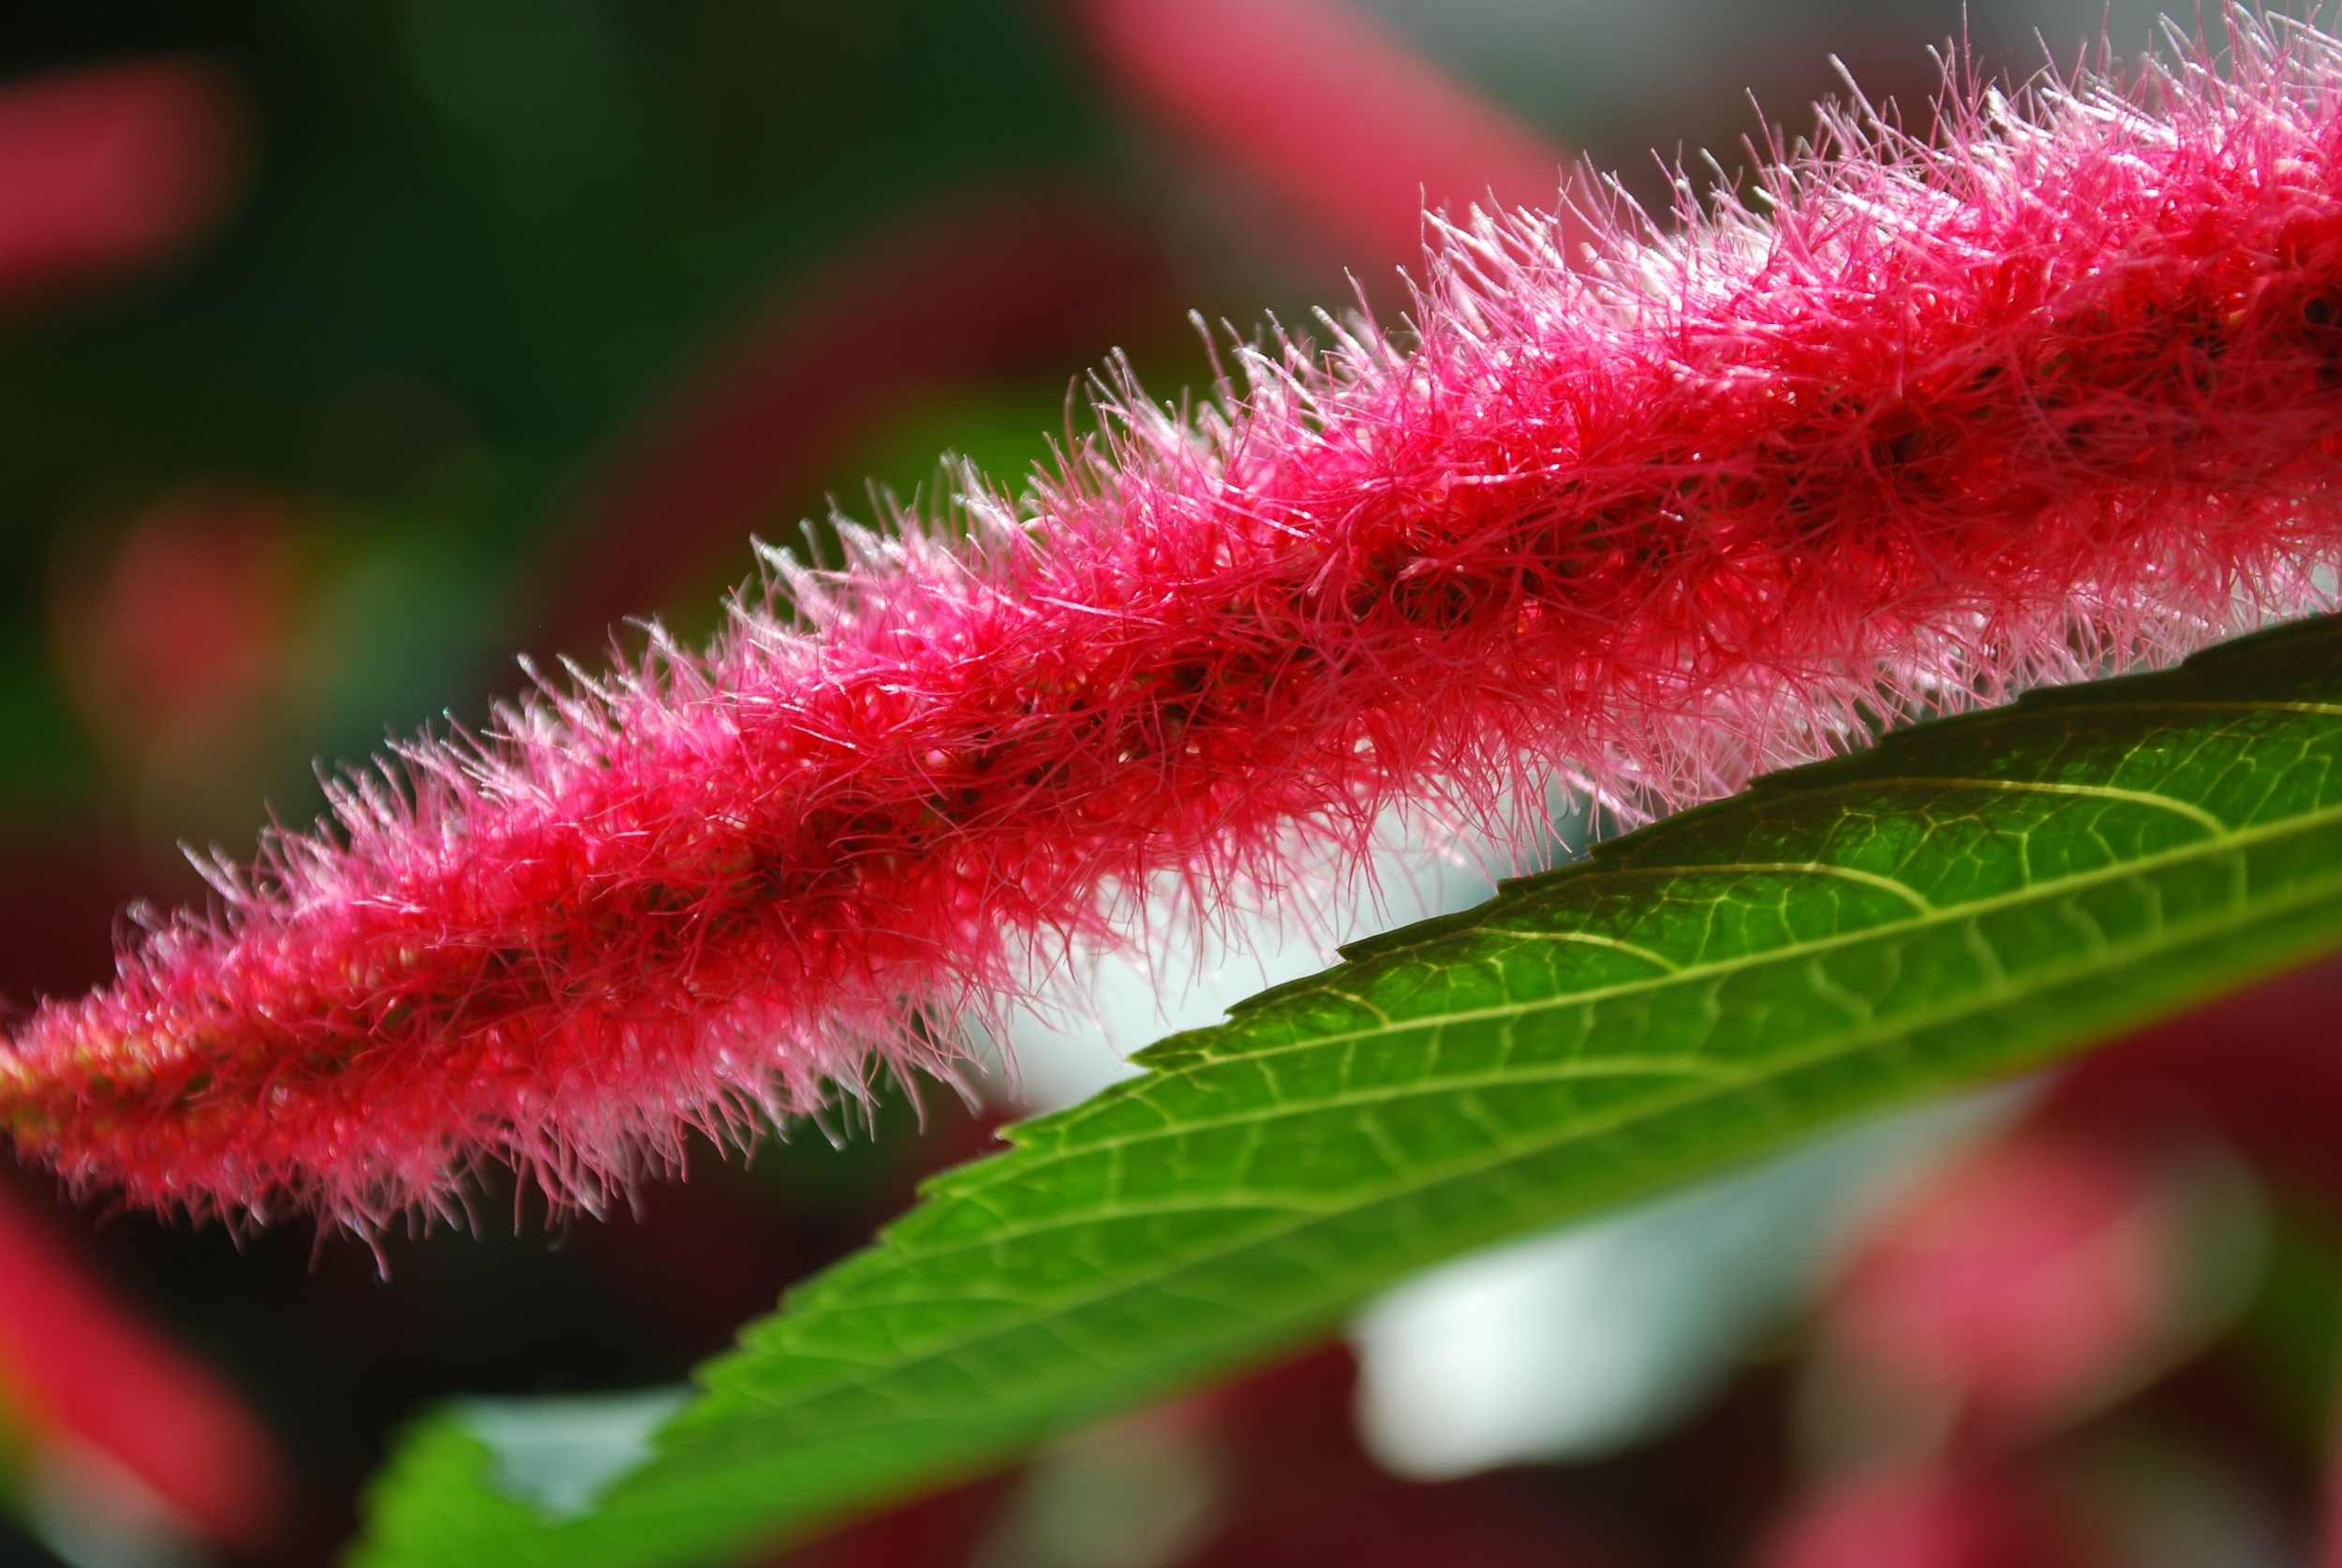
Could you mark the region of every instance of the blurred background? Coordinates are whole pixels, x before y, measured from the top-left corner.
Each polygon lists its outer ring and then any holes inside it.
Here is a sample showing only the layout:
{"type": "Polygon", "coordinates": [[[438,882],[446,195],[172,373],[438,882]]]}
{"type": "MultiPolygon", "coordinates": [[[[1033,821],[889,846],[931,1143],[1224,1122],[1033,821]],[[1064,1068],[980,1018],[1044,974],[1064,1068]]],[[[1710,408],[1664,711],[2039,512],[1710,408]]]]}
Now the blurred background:
{"type": "MultiPolygon", "coordinates": [[[[389,731],[482,718],[526,655],[599,660],[639,614],[701,635],[751,567],[749,534],[827,551],[826,516],[933,503],[946,449],[1013,479],[1080,420],[1079,380],[1117,350],[1164,397],[1208,376],[1186,313],[1253,327],[1364,297],[1397,313],[1421,200],[1552,203],[1563,158],[1581,155],[1664,210],[1676,153],[1712,148],[1728,178],[1768,114],[1797,135],[1845,68],[1923,125],[1940,45],[1964,30],[1985,68],[2023,76],[2106,35],[2126,58],[2148,42],[2150,7],[2089,0],[23,0],[0,34],[0,997],[11,1010],[103,980],[126,906],[200,898],[182,845],[248,854],[260,826],[317,811],[313,762],[362,762],[389,731]]],[[[1436,1273],[1362,1313],[1344,1343],[1234,1386],[1069,1441],[1017,1472],[862,1523],[786,1561],[922,1568],[1139,1568],[1282,1562],[1920,1568],[2320,1562],[2342,1290],[2342,1067],[2327,1063],[2342,969],[2312,971],[2123,1046],[2053,1085],[1856,1132],[1760,1172],[1436,1273]]],[[[1208,1016],[1226,988],[1153,1006],[1140,985],[1091,1030],[1034,1030],[1026,1074],[974,1109],[940,1091],[835,1147],[813,1132],[643,1191],[632,1213],[556,1225],[508,1191],[484,1194],[481,1233],[393,1235],[380,1252],[294,1224],[245,1238],[62,1201],[38,1175],[0,1173],[0,1565],[323,1564],[354,1527],[357,1490],[402,1421],[448,1393],[585,1393],[674,1383],[797,1278],[864,1241],[928,1171],[980,1151],[1001,1118],[1100,1083],[1168,1017],[1208,1016]]],[[[1468,900],[1472,878],[1442,875],[1421,902],[1468,900]]]]}

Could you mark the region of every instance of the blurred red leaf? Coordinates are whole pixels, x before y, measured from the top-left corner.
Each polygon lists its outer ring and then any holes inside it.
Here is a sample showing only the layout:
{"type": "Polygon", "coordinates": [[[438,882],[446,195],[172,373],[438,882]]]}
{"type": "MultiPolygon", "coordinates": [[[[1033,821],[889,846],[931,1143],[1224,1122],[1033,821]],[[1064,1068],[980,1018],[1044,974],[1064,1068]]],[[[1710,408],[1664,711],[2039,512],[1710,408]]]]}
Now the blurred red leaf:
{"type": "Polygon", "coordinates": [[[220,214],[234,182],[242,142],[233,95],[216,71],[195,63],[165,59],[99,67],[0,88],[0,306],[14,305],[57,287],[143,270],[178,253],[204,232],[220,214]]]}
{"type": "Polygon", "coordinates": [[[1432,65],[1375,22],[1338,0],[1086,0],[1082,7],[1099,53],[1115,78],[1145,106],[1249,172],[1365,262],[1413,262],[1419,257],[1425,206],[1460,213],[1470,203],[1553,207],[1562,185],[1564,153],[1432,65]]]}
{"type": "Polygon", "coordinates": [[[285,1465],[272,1437],[223,1382],[141,1322],[89,1276],[13,1196],[0,1191],[0,1383],[21,1400],[35,1429],[69,1437],[101,1452],[145,1483],[215,1545],[239,1550],[265,1545],[280,1527],[288,1497],[285,1465]]]}
{"type": "Polygon", "coordinates": [[[650,610],[815,483],[838,451],[878,419],[928,390],[981,378],[1050,373],[1092,362],[1136,324],[1170,319],[1167,274],[1158,247],[1114,209],[1072,190],[1029,190],[959,201],[921,216],[837,259],[812,278],[793,280],[760,316],[739,324],[647,419],[595,487],[567,540],[582,541],[576,560],[556,575],[542,643],[575,655],[595,652],[615,620],[650,610]]]}
{"type": "Polygon", "coordinates": [[[772,1568],[966,1568],[1016,1478],[1013,1471],[938,1492],[856,1522],[772,1560],[772,1568]]]}
{"type": "Polygon", "coordinates": [[[2212,1132],[2260,1165],[2342,1201],[2342,958],[2333,958],[2294,971],[2150,1028],[2082,1059],[2059,1078],[2038,1118],[2042,1123],[2134,1136],[2170,1130],[2212,1132]]]}
{"type": "Polygon", "coordinates": [[[1225,1527],[1179,1568],[1288,1568],[1295,1563],[1320,1562],[1356,1568],[1592,1568],[1617,1559],[1591,1543],[1563,1512],[1520,1485],[1520,1477],[1499,1472],[1438,1485],[1401,1481],[1378,1468],[1358,1443],[1353,1414],[1356,1367],[1346,1350],[1337,1346],[1203,1397],[1197,1404],[1225,1442],[1233,1486],[1225,1527]]]}

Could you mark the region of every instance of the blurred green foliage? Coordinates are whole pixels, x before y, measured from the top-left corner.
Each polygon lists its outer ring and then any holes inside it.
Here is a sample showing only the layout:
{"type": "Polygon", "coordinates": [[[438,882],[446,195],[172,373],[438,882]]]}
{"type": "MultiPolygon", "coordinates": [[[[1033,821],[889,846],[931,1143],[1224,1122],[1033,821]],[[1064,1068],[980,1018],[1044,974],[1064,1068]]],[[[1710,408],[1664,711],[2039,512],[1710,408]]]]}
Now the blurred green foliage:
{"type": "MultiPolygon", "coordinates": [[[[790,277],[896,212],[969,185],[1099,169],[1118,154],[1059,31],[1016,4],[892,0],[848,7],[599,0],[280,0],[252,7],[44,6],[0,37],[0,79],[131,56],[186,55],[222,67],[245,101],[249,158],[235,208],[200,251],[165,273],[53,301],[0,324],[0,817],[20,829],[85,812],[104,792],[101,752],[79,731],[54,673],[46,604],[60,552],[107,538],[158,491],[195,481],[256,485],[294,497],[308,570],[302,667],[318,679],[271,738],[265,781],[289,816],[304,818],[315,798],[301,781],[309,756],[353,758],[446,706],[476,718],[486,692],[513,685],[501,656],[527,643],[541,585],[562,561],[570,501],[650,396],[790,277]]],[[[845,458],[903,484],[927,477],[941,432],[1014,469],[1039,449],[1030,388],[1018,387],[999,414],[965,394],[845,458]],[[1022,448],[986,440],[986,429],[1031,431],[1022,448]]]]}

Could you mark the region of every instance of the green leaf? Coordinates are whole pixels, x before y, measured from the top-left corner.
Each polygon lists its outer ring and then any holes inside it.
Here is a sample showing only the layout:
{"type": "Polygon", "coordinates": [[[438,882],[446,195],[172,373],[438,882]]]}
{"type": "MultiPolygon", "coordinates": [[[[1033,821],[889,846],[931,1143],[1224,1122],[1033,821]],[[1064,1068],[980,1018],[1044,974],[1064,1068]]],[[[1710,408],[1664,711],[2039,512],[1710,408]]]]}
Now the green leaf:
{"type": "Polygon", "coordinates": [[[2342,943],[2342,629],[2320,619],[2231,644],[2172,673],[2038,694],[2010,708],[1906,729],[1864,754],[1771,777],[1744,794],[1618,839],[1576,866],[1507,884],[1490,904],[1357,944],[1340,968],[1252,999],[1221,1027],[1173,1037],[1139,1058],[1149,1071],[1075,1108],[1013,1129],[1011,1151],[948,1173],[877,1244],[804,1286],[702,1374],[705,1390],[652,1438],[656,1456],[608,1483],[591,1512],[559,1518],[495,1489],[496,1455],[459,1410],[422,1424],[374,1489],[363,1568],[486,1563],[591,1568],[714,1561],[1007,1458],[1046,1433],[1231,1372],[1320,1332],[1378,1286],[1467,1250],[1678,1182],[1863,1113],[2020,1072],[2342,943]]]}

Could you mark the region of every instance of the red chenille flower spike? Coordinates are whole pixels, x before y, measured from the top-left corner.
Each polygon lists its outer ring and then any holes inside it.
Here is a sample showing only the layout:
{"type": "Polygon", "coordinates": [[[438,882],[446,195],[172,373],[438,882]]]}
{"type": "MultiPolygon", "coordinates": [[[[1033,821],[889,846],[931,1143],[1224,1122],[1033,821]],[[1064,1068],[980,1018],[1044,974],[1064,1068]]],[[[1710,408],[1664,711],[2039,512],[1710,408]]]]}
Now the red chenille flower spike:
{"type": "Polygon", "coordinates": [[[1649,806],[1717,794],[1762,768],[1845,747],[1866,712],[1950,709],[2125,662],[2164,659],[2259,620],[2326,604],[2316,572],[2342,558],[2342,44],[2303,28],[2240,21],[2224,67],[2190,52],[2129,86],[2098,78],[1949,96],[1932,141],[1841,109],[1750,198],[1662,231],[1617,204],[1590,256],[1563,256],[1554,218],[1524,214],[1438,228],[1410,333],[1336,325],[1322,357],[1282,341],[1240,353],[1240,382],[1191,418],[1115,385],[1103,436],[1015,504],[970,477],[959,531],[855,537],[843,570],[778,570],[793,615],[745,606],[704,654],[659,639],[642,661],[511,705],[480,742],[418,741],[336,791],[330,823],[272,837],[250,871],[216,866],[222,911],[164,920],[126,946],[111,986],[40,1008],[0,1054],[0,1115],[22,1152],[142,1204],[235,1216],[306,1206],[361,1228],[449,1195],[481,1158],[516,1162],[557,1202],[590,1204],[674,1149],[683,1125],[743,1132],[882,1063],[948,1068],[956,1021],[1048,982],[1066,941],[1104,939],[1148,897],[1205,917],[1318,865],[1356,865],[1384,810],[1410,802],[1500,831],[1544,775],[1649,806]]]}

